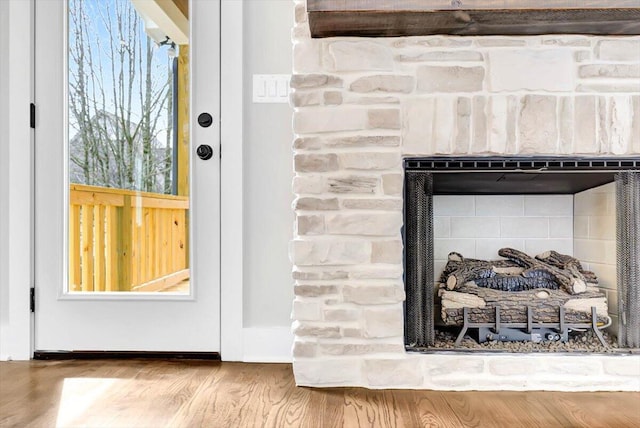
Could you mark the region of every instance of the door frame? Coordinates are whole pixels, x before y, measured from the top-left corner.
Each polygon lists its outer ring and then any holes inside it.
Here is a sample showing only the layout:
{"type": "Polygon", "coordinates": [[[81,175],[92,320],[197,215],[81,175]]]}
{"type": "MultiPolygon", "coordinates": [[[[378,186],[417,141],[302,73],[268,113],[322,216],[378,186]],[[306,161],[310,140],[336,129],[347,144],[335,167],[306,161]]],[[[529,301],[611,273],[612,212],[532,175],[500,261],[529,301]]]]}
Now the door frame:
{"type": "MultiPolygon", "coordinates": [[[[34,287],[34,215],[36,207],[34,201],[34,130],[29,127],[30,117],[27,104],[34,102],[34,0],[8,0],[9,16],[8,76],[10,84],[8,100],[9,118],[8,147],[11,187],[7,189],[0,188],[0,196],[8,207],[9,235],[0,244],[8,256],[6,276],[0,278],[0,292],[2,296],[0,323],[0,360],[29,360],[33,354],[34,322],[29,306],[30,288],[34,287]]],[[[243,241],[243,183],[242,179],[243,125],[243,80],[242,45],[243,1],[221,0],[221,57],[220,142],[223,154],[220,166],[220,244],[221,248],[220,291],[220,354],[224,361],[241,361],[243,357],[242,328],[243,290],[242,263],[243,241]]]]}

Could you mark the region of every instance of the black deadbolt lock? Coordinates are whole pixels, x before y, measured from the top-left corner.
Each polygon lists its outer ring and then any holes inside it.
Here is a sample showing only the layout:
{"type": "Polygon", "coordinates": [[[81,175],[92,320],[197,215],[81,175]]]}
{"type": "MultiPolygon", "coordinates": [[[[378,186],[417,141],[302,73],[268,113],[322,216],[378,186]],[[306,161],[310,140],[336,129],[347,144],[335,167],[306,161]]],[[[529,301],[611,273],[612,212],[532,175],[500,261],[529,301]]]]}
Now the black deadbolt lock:
{"type": "Polygon", "coordinates": [[[210,126],[213,122],[213,120],[212,116],[208,113],[201,113],[198,117],[198,123],[200,126],[205,128],[210,126]]]}
{"type": "Polygon", "coordinates": [[[197,156],[202,160],[206,160],[210,159],[213,155],[213,150],[211,146],[207,145],[201,145],[197,147],[196,152],[197,156]]]}

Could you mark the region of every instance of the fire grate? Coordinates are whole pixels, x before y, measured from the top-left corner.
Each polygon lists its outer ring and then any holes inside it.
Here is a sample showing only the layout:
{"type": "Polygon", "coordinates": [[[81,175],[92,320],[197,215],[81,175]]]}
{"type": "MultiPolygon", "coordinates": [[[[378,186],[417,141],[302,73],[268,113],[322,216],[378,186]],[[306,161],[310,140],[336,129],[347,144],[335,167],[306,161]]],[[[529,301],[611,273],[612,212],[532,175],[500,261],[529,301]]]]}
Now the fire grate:
{"type": "Polygon", "coordinates": [[[618,345],[621,347],[640,348],[640,172],[634,171],[623,171],[616,175],[617,224],[617,266],[619,318],[618,345]]]}

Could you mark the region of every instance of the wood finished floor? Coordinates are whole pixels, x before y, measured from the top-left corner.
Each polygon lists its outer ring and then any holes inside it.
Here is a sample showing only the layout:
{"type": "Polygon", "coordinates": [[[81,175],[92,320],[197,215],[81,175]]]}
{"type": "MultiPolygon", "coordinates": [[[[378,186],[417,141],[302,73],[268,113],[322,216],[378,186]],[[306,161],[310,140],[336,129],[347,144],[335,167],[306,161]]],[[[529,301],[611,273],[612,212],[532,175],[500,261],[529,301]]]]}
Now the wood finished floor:
{"type": "Polygon", "coordinates": [[[73,361],[0,362],[0,427],[7,427],[280,427],[613,427],[640,427],[640,393],[484,392],[450,392],[399,390],[369,390],[357,388],[333,388],[323,389],[301,388],[294,385],[291,366],[287,364],[253,364],[185,361],[105,360],[73,361]]]}

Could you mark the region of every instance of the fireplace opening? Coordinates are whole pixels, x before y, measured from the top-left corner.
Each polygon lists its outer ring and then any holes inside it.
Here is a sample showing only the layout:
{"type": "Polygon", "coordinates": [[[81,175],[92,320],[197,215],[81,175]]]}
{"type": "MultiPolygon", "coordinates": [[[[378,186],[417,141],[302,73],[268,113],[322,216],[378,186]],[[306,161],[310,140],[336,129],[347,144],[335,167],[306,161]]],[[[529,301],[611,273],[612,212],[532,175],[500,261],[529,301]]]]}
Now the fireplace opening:
{"type": "Polygon", "coordinates": [[[515,352],[547,351],[568,352],[584,351],[633,352],[640,347],[640,162],[639,158],[511,157],[436,157],[404,159],[404,198],[405,346],[408,351],[430,352],[443,349],[488,350],[515,352]]]}

